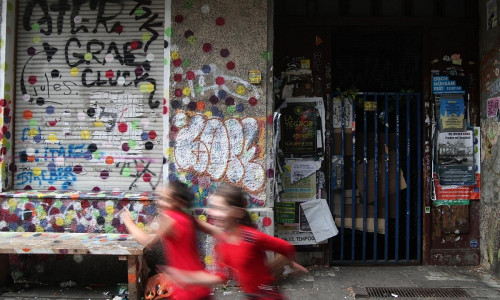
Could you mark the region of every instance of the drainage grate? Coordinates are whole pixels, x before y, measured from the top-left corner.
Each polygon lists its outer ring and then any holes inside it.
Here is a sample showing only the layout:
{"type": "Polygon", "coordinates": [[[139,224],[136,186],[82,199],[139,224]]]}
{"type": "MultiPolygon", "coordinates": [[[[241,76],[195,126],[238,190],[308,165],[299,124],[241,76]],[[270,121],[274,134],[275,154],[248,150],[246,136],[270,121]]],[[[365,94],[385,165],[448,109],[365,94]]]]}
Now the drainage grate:
{"type": "Polygon", "coordinates": [[[424,297],[447,298],[451,298],[460,297],[465,298],[469,297],[468,293],[464,289],[460,288],[414,288],[410,287],[406,288],[382,287],[365,287],[369,297],[380,297],[393,298],[396,294],[398,298],[399,297],[424,297]]]}

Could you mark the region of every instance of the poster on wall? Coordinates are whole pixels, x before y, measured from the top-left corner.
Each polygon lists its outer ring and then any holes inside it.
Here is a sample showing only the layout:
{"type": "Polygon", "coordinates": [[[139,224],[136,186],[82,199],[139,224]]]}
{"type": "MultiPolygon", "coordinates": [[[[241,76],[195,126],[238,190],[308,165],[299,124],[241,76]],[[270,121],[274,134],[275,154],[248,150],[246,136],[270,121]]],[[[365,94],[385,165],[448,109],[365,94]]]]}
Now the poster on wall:
{"type": "Polygon", "coordinates": [[[334,128],[342,128],[343,125],[345,129],[346,128],[352,128],[353,117],[352,112],[353,108],[352,107],[352,99],[345,97],[343,100],[337,97],[333,99],[332,114],[332,122],[334,128]],[[343,120],[341,119],[343,115],[343,120]]]}
{"type": "Polygon", "coordinates": [[[304,155],[308,155],[312,156],[317,155],[317,134],[319,114],[313,103],[292,103],[281,109],[281,127],[282,131],[281,138],[281,149],[284,154],[304,155]]]}
{"type": "Polygon", "coordinates": [[[289,161],[283,170],[282,177],[282,183],[284,192],[281,196],[281,201],[291,201],[295,202],[300,201],[306,201],[315,199],[317,194],[316,187],[316,172],[293,183],[291,181],[291,164],[289,161]]]}
{"type": "Polygon", "coordinates": [[[472,130],[468,130],[464,132],[439,132],[437,138],[437,173],[440,185],[473,185],[476,181],[475,177],[474,162],[474,139],[472,130]]]}
{"type": "Polygon", "coordinates": [[[473,136],[474,150],[474,161],[475,181],[473,185],[442,185],[440,184],[436,173],[434,177],[435,195],[434,205],[460,205],[469,204],[469,200],[480,200],[481,196],[481,178],[480,157],[481,153],[480,136],[480,127],[473,127],[474,134],[473,136]]]}
{"type": "Polygon", "coordinates": [[[464,131],[466,127],[465,114],[464,100],[462,95],[448,95],[440,98],[440,114],[439,123],[440,131],[464,131]]]}

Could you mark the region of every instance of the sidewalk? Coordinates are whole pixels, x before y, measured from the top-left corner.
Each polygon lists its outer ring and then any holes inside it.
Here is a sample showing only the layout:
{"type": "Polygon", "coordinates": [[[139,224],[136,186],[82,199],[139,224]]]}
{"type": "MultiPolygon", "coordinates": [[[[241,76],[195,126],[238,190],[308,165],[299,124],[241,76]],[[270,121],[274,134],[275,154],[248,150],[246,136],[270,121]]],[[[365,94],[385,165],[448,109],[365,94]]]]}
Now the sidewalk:
{"type": "MultiPolygon", "coordinates": [[[[492,277],[478,267],[445,267],[423,266],[365,266],[361,267],[345,266],[334,266],[332,267],[312,267],[310,273],[306,275],[290,276],[280,281],[280,287],[289,300],[358,299],[387,299],[389,298],[368,297],[365,287],[393,287],[454,288],[462,288],[471,296],[463,299],[500,299],[500,280],[492,277]]],[[[217,299],[243,299],[243,295],[235,288],[222,289],[218,288],[215,293],[217,299]]],[[[448,298],[402,297],[398,295],[397,299],[461,299],[456,297],[448,298]]]]}
{"type": "MultiPolygon", "coordinates": [[[[325,267],[318,266],[309,268],[310,274],[289,276],[281,279],[278,284],[289,300],[381,299],[380,300],[392,298],[415,300],[423,299],[500,299],[500,280],[492,277],[478,267],[446,267],[424,266],[365,266],[361,267],[345,266],[339,266],[325,267]],[[395,294],[386,293],[384,297],[368,297],[366,287],[422,288],[463,288],[469,296],[464,298],[454,297],[441,298],[437,297],[405,297],[395,294]]],[[[63,288],[40,287],[32,286],[16,292],[9,292],[0,295],[0,300],[57,299],[122,299],[122,297],[115,296],[117,287],[110,289],[95,289],[89,290],[81,287],[63,288]]],[[[219,287],[214,290],[215,299],[229,299],[233,300],[244,299],[243,295],[235,286],[224,289],[219,287]]]]}

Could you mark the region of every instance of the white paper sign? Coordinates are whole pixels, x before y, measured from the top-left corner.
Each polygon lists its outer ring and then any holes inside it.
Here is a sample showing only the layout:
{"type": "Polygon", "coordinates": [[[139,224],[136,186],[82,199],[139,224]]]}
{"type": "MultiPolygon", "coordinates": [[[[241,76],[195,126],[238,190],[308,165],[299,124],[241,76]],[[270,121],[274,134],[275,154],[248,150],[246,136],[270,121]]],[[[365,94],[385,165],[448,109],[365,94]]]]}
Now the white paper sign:
{"type": "Polygon", "coordinates": [[[294,183],[298,181],[303,178],[305,178],[311,175],[319,169],[318,162],[320,165],[320,162],[312,161],[300,161],[293,163],[291,167],[291,183],[294,183]]]}
{"type": "Polygon", "coordinates": [[[332,123],[334,128],[342,128],[342,102],[344,102],[344,110],[343,114],[344,118],[344,128],[352,128],[352,121],[353,123],[352,114],[352,100],[347,97],[343,100],[338,99],[340,98],[334,98],[333,105],[332,123]]]}
{"type": "Polygon", "coordinates": [[[316,200],[307,201],[300,204],[308,221],[310,227],[317,243],[321,242],[338,234],[338,230],[335,224],[331,213],[327,203],[325,199],[314,199],[316,200]]]}

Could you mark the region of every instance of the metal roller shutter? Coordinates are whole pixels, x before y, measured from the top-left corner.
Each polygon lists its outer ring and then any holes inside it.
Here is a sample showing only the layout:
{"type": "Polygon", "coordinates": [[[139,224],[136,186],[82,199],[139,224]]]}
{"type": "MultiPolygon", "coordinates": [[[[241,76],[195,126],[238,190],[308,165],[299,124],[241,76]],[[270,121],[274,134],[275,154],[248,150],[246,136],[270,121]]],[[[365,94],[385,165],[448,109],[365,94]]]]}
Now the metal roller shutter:
{"type": "Polygon", "coordinates": [[[163,136],[163,62],[164,0],[90,0],[57,1],[53,0],[20,0],[18,4],[16,97],[15,106],[15,164],[14,183],[15,189],[100,191],[150,191],[161,180],[163,136]]]}

